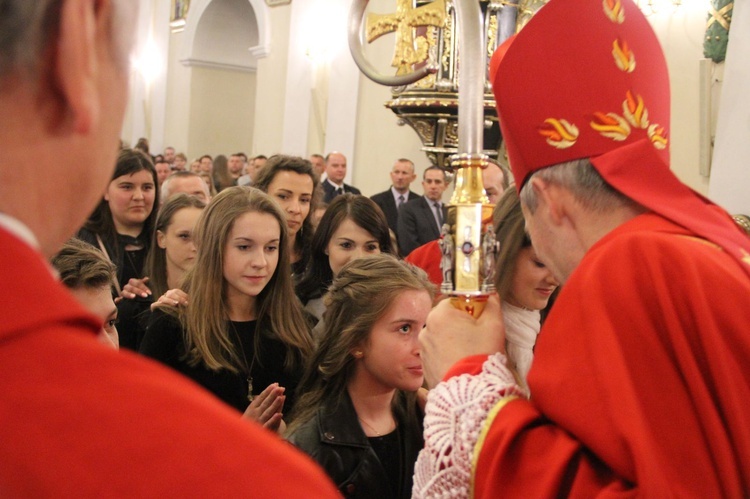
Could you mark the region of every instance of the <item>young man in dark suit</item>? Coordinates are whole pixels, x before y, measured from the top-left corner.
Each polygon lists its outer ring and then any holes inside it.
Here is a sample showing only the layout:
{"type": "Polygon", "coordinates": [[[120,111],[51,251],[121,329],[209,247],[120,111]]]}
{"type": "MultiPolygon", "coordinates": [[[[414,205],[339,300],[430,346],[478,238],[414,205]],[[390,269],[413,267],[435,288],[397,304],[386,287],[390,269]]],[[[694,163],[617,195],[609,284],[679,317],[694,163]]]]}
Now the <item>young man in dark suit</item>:
{"type": "Polygon", "coordinates": [[[398,210],[400,206],[411,200],[421,197],[409,189],[411,182],[416,178],[413,162],[405,158],[401,158],[395,162],[390,173],[392,184],[391,188],[383,192],[374,195],[370,198],[384,211],[390,229],[396,234],[398,233],[398,210]]]}
{"type": "Polygon", "coordinates": [[[346,193],[361,194],[360,190],[343,182],[346,175],[347,167],[347,161],[345,156],[338,152],[331,152],[326,157],[326,179],[321,184],[325,193],[324,202],[329,203],[338,195],[346,193]]]}
{"type": "Polygon", "coordinates": [[[447,185],[445,174],[443,170],[436,166],[431,166],[424,171],[422,183],[425,195],[402,205],[399,211],[398,222],[398,239],[401,252],[404,257],[416,248],[428,242],[439,238],[442,225],[446,217],[446,211],[441,199],[447,185]]]}

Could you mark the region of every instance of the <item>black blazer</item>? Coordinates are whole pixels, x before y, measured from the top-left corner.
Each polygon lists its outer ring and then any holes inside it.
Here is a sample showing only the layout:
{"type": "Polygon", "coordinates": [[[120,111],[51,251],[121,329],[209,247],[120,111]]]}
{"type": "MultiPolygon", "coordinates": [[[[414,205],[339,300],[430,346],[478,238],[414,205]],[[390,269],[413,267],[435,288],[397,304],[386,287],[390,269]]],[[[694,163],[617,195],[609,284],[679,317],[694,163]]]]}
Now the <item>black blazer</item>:
{"type": "MultiPolygon", "coordinates": [[[[390,229],[398,236],[398,208],[394,199],[391,189],[374,195],[370,198],[382,209],[386,217],[390,229]]],[[[406,202],[420,197],[419,195],[411,191],[409,191],[406,197],[406,202]]]]}
{"type": "MultiPolygon", "coordinates": [[[[401,252],[404,257],[418,247],[428,242],[438,239],[440,234],[432,209],[426,198],[423,196],[415,200],[409,201],[401,206],[398,219],[398,241],[401,252]]],[[[445,204],[442,207],[444,221],[447,215],[445,204]]]]}
{"type": "MultiPolygon", "coordinates": [[[[336,187],[332,184],[326,179],[321,184],[325,194],[324,197],[324,202],[329,203],[337,196],[336,191],[336,187]]],[[[362,194],[360,190],[350,185],[343,183],[343,189],[344,193],[350,193],[358,195],[362,194]]]]}

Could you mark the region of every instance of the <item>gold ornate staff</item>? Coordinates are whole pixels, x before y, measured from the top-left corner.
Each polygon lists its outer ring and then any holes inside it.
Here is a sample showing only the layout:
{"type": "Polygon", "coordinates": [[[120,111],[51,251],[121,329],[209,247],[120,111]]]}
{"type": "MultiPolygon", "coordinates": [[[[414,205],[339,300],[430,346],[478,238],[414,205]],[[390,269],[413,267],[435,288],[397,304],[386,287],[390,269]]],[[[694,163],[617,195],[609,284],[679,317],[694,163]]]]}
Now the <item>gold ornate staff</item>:
{"type": "MultiPolygon", "coordinates": [[[[458,153],[451,158],[450,168],[455,172],[455,190],[447,209],[448,217],[442,229],[441,245],[443,277],[442,292],[451,296],[454,305],[475,316],[481,314],[489,294],[494,291],[494,281],[496,246],[491,222],[493,207],[484,190],[481,171],[489,165],[489,157],[482,153],[482,139],[484,127],[484,96],[486,57],[482,12],[478,0],[455,0],[459,37],[460,67],[459,76],[458,153]]],[[[354,0],[350,13],[349,28],[350,47],[354,60],[365,75],[377,83],[393,86],[408,85],[437,70],[429,63],[415,72],[408,72],[408,67],[425,61],[426,55],[414,41],[413,29],[418,26],[444,26],[446,17],[445,0],[440,0],[415,8],[412,0],[398,0],[397,13],[386,15],[369,15],[366,30],[371,41],[386,32],[398,31],[394,65],[399,69],[396,76],[382,76],[366,61],[362,49],[363,32],[361,23],[369,0],[354,0]]]]}

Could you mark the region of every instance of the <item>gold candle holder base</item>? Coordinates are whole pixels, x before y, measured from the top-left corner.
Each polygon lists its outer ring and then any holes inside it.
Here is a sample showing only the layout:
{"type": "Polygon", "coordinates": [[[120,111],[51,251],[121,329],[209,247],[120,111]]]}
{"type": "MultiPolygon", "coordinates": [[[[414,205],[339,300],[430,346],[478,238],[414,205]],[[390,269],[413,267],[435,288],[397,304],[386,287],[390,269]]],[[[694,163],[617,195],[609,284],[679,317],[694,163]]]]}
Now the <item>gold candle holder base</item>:
{"type": "Polygon", "coordinates": [[[492,214],[494,206],[489,200],[484,189],[481,171],[489,165],[489,157],[481,154],[463,154],[452,157],[451,165],[455,172],[455,189],[450,203],[447,207],[447,218],[442,230],[442,238],[440,242],[442,255],[441,266],[443,273],[443,283],[439,291],[450,296],[454,306],[476,317],[481,315],[488,297],[494,290],[495,257],[497,249],[492,222],[492,214]]]}
{"type": "Polygon", "coordinates": [[[458,309],[467,313],[476,318],[480,317],[483,312],[490,295],[486,295],[468,295],[458,296],[452,295],[450,299],[452,305],[458,309]]]}

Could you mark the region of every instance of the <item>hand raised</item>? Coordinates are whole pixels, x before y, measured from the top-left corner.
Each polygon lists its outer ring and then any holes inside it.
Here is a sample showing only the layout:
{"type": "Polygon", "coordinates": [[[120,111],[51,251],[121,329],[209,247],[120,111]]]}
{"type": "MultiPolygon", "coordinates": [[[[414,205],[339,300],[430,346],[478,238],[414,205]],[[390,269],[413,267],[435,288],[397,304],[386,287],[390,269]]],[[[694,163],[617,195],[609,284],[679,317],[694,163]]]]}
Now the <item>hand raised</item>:
{"type": "Polygon", "coordinates": [[[151,310],[154,310],[157,306],[161,305],[178,306],[187,306],[189,297],[187,293],[180,289],[170,289],[165,293],[155,302],[151,306],[151,310]]]}
{"type": "Polygon", "coordinates": [[[273,383],[254,398],[244,413],[243,417],[254,421],[275,432],[281,432],[285,428],[282,418],[283,416],[282,411],[285,400],[285,388],[278,385],[278,383],[273,383]]]}
{"type": "Polygon", "coordinates": [[[428,315],[426,326],[420,333],[421,354],[426,379],[429,387],[433,387],[440,382],[451,367],[460,360],[473,355],[484,354],[505,353],[505,332],[499,298],[497,295],[491,295],[481,316],[476,318],[454,307],[449,300],[443,300],[428,315]]]}
{"type": "Polygon", "coordinates": [[[133,278],[129,279],[128,283],[123,288],[121,294],[123,298],[129,299],[133,299],[138,296],[144,298],[149,297],[152,293],[147,284],[149,280],[149,277],[145,277],[141,279],[133,278]]]}

